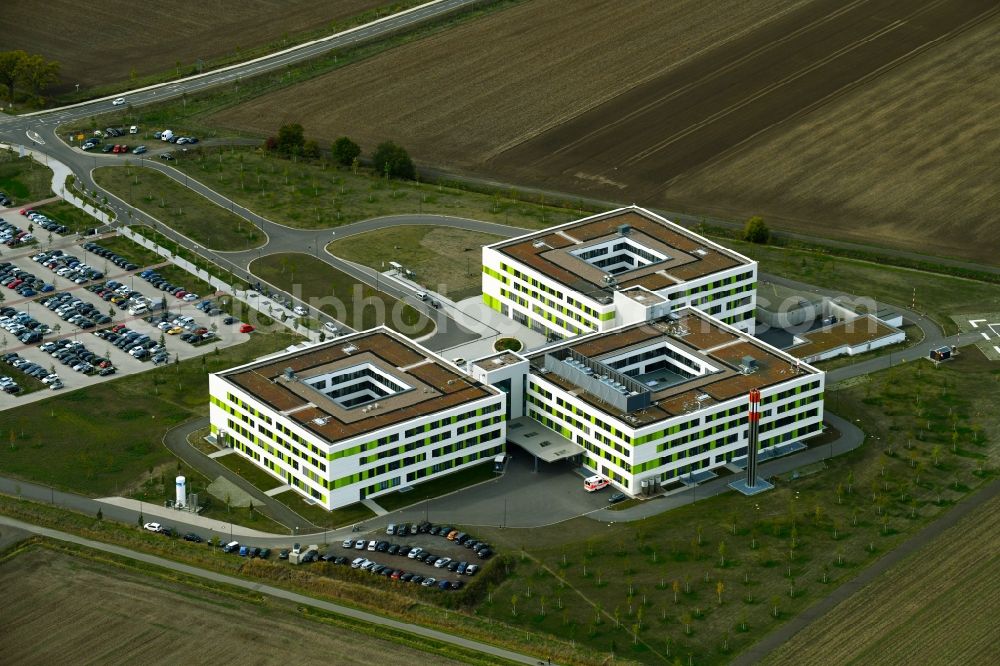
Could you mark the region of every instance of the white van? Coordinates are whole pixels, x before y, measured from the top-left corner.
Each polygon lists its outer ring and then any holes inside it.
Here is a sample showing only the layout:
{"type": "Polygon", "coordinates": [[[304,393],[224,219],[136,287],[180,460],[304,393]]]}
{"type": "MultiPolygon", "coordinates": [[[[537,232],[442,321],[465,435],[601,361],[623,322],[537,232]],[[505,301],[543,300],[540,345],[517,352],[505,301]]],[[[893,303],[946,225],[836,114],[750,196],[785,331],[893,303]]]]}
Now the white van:
{"type": "Polygon", "coordinates": [[[129,129],[129,133],[133,135],[137,134],[138,132],[138,126],[136,125],[131,125],[129,129]]]}
{"type": "Polygon", "coordinates": [[[174,135],[173,131],[168,129],[161,132],[160,139],[163,141],[169,141],[174,135]]]}
{"type": "Polygon", "coordinates": [[[494,458],[494,471],[499,473],[504,471],[504,468],[508,458],[506,454],[501,453],[494,458]]]}
{"type": "Polygon", "coordinates": [[[128,309],[129,314],[134,315],[141,315],[147,313],[148,309],[145,304],[136,304],[128,309]]]}
{"type": "Polygon", "coordinates": [[[426,293],[427,292],[419,291],[414,295],[422,301],[427,301],[428,297],[426,293]]]}

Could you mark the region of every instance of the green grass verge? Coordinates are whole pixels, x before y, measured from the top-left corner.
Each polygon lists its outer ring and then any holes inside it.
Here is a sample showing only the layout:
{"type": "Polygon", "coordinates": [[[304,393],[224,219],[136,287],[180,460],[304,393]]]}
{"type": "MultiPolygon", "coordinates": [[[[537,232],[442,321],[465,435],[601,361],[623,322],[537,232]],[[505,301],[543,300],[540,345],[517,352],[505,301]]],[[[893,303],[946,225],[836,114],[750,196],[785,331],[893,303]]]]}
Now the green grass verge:
{"type": "Polygon", "coordinates": [[[21,206],[53,196],[51,185],[53,174],[52,170],[40,164],[30,157],[19,158],[16,152],[11,150],[0,150],[0,190],[13,200],[16,206],[21,206]]]}
{"type": "Polygon", "coordinates": [[[100,167],[93,172],[95,182],[109,191],[178,232],[207,248],[230,251],[251,249],[265,243],[265,236],[256,226],[161,173],[151,169],[132,166],[117,167],[100,167]]]}
{"type": "MultiPolygon", "coordinates": [[[[104,238],[100,238],[93,242],[120,255],[141,267],[145,267],[166,262],[167,260],[155,252],[140,245],[128,238],[121,236],[112,236],[104,238]]],[[[107,263],[103,258],[87,253],[87,262],[98,267],[102,262],[107,263]]]]}
{"type": "MultiPolygon", "coordinates": [[[[35,210],[47,216],[57,222],[69,228],[70,232],[82,232],[100,225],[99,221],[88,213],[63,200],[37,207],[35,210]]],[[[50,233],[40,229],[36,236],[50,233]]]]}
{"type": "Polygon", "coordinates": [[[496,478],[491,461],[452,473],[437,479],[415,485],[409,492],[396,492],[371,498],[379,505],[388,511],[393,511],[460,490],[469,486],[496,478]]]}
{"type": "MultiPolygon", "coordinates": [[[[8,444],[0,448],[0,467],[5,474],[88,495],[100,496],[126,494],[166,468],[176,466],[176,459],[162,444],[162,437],[171,427],[208,411],[208,373],[247,362],[261,355],[283,348],[299,338],[286,333],[252,336],[249,341],[176,364],[172,364],[70,392],[60,392],[49,399],[0,412],[0,430],[8,444]]],[[[87,342],[96,353],[104,352],[102,345],[87,342]]]]}
{"type": "MultiPolygon", "coordinates": [[[[18,384],[22,391],[19,395],[27,395],[42,390],[50,390],[45,384],[35,377],[26,374],[19,369],[4,364],[0,366],[0,376],[8,376],[18,384]]],[[[4,333],[0,337],[0,342],[5,349],[10,342],[18,345],[22,344],[14,339],[8,340],[8,334],[4,333]]]]}
{"type": "Polygon", "coordinates": [[[384,271],[390,261],[398,262],[415,274],[415,280],[455,300],[479,294],[481,290],[481,246],[501,240],[500,236],[445,227],[425,226],[404,226],[358,234],[330,243],[326,248],[333,254],[344,259],[384,271]]]}
{"type": "Polygon", "coordinates": [[[574,640],[596,652],[653,664],[671,663],[677,657],[699,664],[722,664],[769,631],[798,614],[925,526],[995,476],[1000,437],[1000,417],[992,407],[1000,395],[1000,368],[972,350],[938,369],[922,360],[869,376],[866,381],[828,392],[827,407],[864,428],[868,441],[855,451],[826,462],[826,468],[790,481],[778,481],[775,489],[753,499],[731,492],[630,524],[606,524],[583,518],[529,532],[481,528],[476,531],[510,552],[525,549],[516,570],[477,611],[510,624],[574,640]]]}
{"type": "Polygon", "coordinates": [[[433,330],[434,323],[411,306],[371,287],[356,282],[353,278],[312,256],[299,253],[278,253],[255,260],[250,265],[251,272],[279,288],[317,307],[325,313],[357,330],[364,330],[383,324],[408,336],[419,337],[433,330]]]}
{"type": "Polygon", "coordinates": [[[131,230],[154,242],[170,252],[173,256],[181,258],[193,264],[200,270],[238,289],[245,290],[251,286],[244,280],[223,269],[223,268],[173,241],[158,231],[144,226],[132,226],[131,230]]]}
{"type": "Polygon", "coordinates": [[[375,517],[374,513],[365,505],[358,503],[329,511],[315,504],[307,504],[304,498],[293,491],[288,491],[275,497],[301,516],[319,527],[331,529],[356,524],[375,517]]]}
{"type": "Polygon", "coordinates": [[[282,482],[234,452],[224,456],[220,456],[214,459],[262,491],[270,490],[284,484],[282,482]]]}
{"type": "Polygon", "coordinates": [[[528,228],[539,228],[567,222],[586,214],[577,209],[524,201],[516,190],[481,192],[461,188],[452,184],[389,180],[364,168],[353,169],[337,167],[324,160],[292,160],[256,149],[220,147],[199,149],[179,158],[176,167],[238,203],[273,221],[293,227],[307,229],[325,229],[379,216],[416,213],[446,215],[495,222],[528,228]]]}

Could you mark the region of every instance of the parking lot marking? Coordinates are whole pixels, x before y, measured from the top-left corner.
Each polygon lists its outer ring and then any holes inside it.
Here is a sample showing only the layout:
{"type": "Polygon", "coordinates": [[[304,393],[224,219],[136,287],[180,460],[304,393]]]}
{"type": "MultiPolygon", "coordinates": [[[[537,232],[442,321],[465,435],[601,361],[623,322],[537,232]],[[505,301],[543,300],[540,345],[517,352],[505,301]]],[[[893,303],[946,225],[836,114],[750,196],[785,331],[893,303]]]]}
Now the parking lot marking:
{"type": "Polygon", "coordinates": [[[983,319],[970,320],[972,319],[968,320],[970,324],[974,329],[978,327],[978,323],[985,323],[989,320],[983,319]]]}
{"type": "Polygon", "coordinates": [[[990,336],[985,332],[981,332],[981,335],[988,341],[990,340],[990,336]]]}
{"type": "Polygon", "coordinates": [[[999,355],[1000,353],[1000,346],[998,346],[994,345],[993,348],[999,355]]]}

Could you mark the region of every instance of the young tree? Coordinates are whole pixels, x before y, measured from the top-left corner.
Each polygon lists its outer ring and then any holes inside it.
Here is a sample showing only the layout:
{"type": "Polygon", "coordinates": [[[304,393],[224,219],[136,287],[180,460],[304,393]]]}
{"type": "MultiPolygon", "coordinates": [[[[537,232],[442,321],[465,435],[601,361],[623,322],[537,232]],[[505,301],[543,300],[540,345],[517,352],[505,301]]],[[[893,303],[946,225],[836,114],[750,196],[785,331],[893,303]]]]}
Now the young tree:
{"type": "Polygon", "coordinates": [[[718,547],[718,551],[720,558],[720,567],[724,568],[725,564],[726,546],[725,541],[721,541],[718,547]]]}
{"type": "Polygon", "coordinates": [[[716,591],[719,605],[722,605],[722,596],[725,590],[725,586],[723,582],[719,580],[716,585],[716,591]]]}
{"type": "Polygon", "coordinates": [[[301,152],[302,157],[310,159],[318,159],[320,156],[320,148],[318,143],[314,140],[308,140],[302,145],[301,152]]]}
{"type": "Polygon", "coordinates": [[[416,173],[415,167],[406,149],[388,140],[378,145],[373,155],[373,165],[377,173],[392,177],[414,180],[416,173]]]}
{"type": "Polygon", "coordinates": [[[296,154],[300,154],[305,143],[303,126],[298,123],[291,123],[280,127],[278,133],[276,141],[276,149],[283,154],[287,155],[296,154]]]}
{"type": "Polygon", "coordinates": [[[763,219],[759,216],[753,216],[745,223],[744,234],[744,240],[754,243],[761,244],[765,244],[769,242],[770,238],[770,232],[763,219]]]}
{"type": "Polygon", "coordinates": [[[359,145],[346,136],[341,136],[334,141],[332,145],[332,155],[334,160],[339,164],[345,166],[349,166],[361,155],[361,149],[359,145]]]}

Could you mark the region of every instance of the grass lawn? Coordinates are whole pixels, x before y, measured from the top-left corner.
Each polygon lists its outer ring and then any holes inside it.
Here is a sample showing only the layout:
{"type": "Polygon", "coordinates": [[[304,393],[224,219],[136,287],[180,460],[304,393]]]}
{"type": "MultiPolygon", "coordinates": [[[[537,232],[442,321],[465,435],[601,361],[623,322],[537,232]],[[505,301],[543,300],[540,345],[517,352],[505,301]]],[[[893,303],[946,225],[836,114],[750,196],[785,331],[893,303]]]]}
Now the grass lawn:
{"type": "Polygon", "coordinates": [[[481,246],[501,240],[499,236],[445,227],[425,226],[406,226],[363,233],[332,242],[326,247],[333,255],[380,270],[386,269],[389,261],[395,261],[416,274],[416,280],[437,292],[458,300],[481,293],[481,246]]]}
{"type": "MultiPolygon", "coordinates": [[[[88,229],[93,228],[101,224],[98,220],[86,212],[63,200],[37,207],[35,210],[47,216],[57,222],[69,228],[70,232],[82,232],[88,229]]],[[[40,229],[38,236],[50,233],[40,229]]]]}
{"type": "MultiPolygon", "coordinates": [[[[189,272],[173,264],[169,264],[156,269],[156,272],[173,284],[183,286],[188,292],[192,291],[200,296],[199,301],[210,297],[216,292],[215,288],[210,285],[202,279],[196,277],[189,272]]],[[[173,296],[167,295],[168,307],[172,305],[176,306],[183,301],[180,301],[173,296]]],[[[153,289],[147,286],[147,290],[153,289]]]]}
{"type": "Polygon", "coordinates": [[[205,439],[210,433],[210,427],[206,427],[196,431],[190,435],[189,434],[188,441],[192,446],[206,455],[218,452],[219,448],[207,442],[205,439]]]}
{"type": "Polygon", "coordinates": [[[868,297],[880,302],[909,308],[915,298],[916,309],[935,320],[949,335],[958,331],[948,315],[966,313],[995,312],[1000,310],[1000,289],[996,284],[851,259],[813,251],[752,244],[727,238],[719,241],[759,262],[765,272],[818,285],[835,285],[837,289],[862,297],[868,297]]]}
{"type": "Polygon", "coordinates": [[[176,167],[211,188],[269,219],[295,228],[322,229],[380,216],[415,213],[448,215],[502,223],[528,228],[540,228],[571,221],[587,214],[577,210],[522,201],[516,190],[488,193],[469,191],[448,184],[390,181],[364,168],[354,171],[324,162],[291,161],[256,149],[220,147],[198,149],[178,158],[176,167]]]}
{"type": "Polygon", "coordinates": [[[304,518],[318,526],[331,529],[362,522],[376,516],[368,507],[360,503],[346,506],[332,511],[328,511],[316,504],[306,504],[304,497],[290,490],[276,496],[276,498],[304,518]]]}
{"type": "Polygon", "coordinates": [[[277,487],[283,485],[283,482],[267,473],[263,470],[235,453],[225,455],[214,459],[234,472],[262,491],[267,491],[277,487]]]}
{"type": "MultiPolygon", "coordinates": [[[[17,383],[22,391],[19,395],[26,395],[41,390],[50,390],[42,381],[32,376],[28,375],[17,368],[3,364],[0,368],[0,376],[5,376],[9,377],[17,383]]],[[[11,342],[20,345],[21,343],[15,340],[8,340],[8,336],[5,332],[0,338],[4,348],[11,342]]]]}
{"type": "Polygon", "coordinates": [[[496,476],[493,470],[492,461],[452,473],[434,480],[416,485],[408,492],[396,492],[371,498],[378,504],[388,511],[394,511],[420,502],[447,494],[481,482],[491,480],[496,476]]]}
{"type": "Polygon", "coordinates": [[[431,331],[434,323],[412,307],[383,292],[378,292],[372,287],[355,282],[353,278],[310,255],[299,253],[278,253],[255,260],[250,264],[250,271],[262,279],[318,308],[338,320],[357,330],[365,330],[384,323],[391,328],[411,337],[419,337],[431,331]]]}
{"type": "Polygon", "coordinates": [[[175,425],[208,411],[208,390],[207,373],[247,362],[259,356],[285,347],[299,338],[288,333],[252,336],[247,342],[199,357],[70,392],[63,391],[46,400],[0,412],[0,430],[9,444],[0,449],[0,468],[7,475],[56,486],[61,489],[97,496],[126,494],[163,470],[176,466],[177,460],[162,444],[163,434],[175,425]]]}
{"type": "Polygon", "coordinates": [[[155,242],[161,247],[170,251],[174,257],[179,257],[193,264],[202,271],[240,289],[248,289],[250,285],[244,280],[235,276],[213,263],[185,248],[165,236],[160,232],[145,226],[135,226],[130,228],[135,232],[155,242]]]}
{"type": "Polygon", "coordinates": [[[51,189],[51,183],[53,175],[51,169],[38,163],[29,157],[19,158],[16,152],[11,150],[0,150],[0,192],[4,193],[14,201],[15,206],[19,206],[53,196],[51,189]]]}
{"type": "Polygon", "coordinates": [[[652,664],[672,663],[676,657],[698,664],[724,664],[755,639],[801,611],[910,536],[977,487],[995,477],[1000,456],[1000,417],[994,407],[1000,392],[1000,369],[974,350],[937,369],[921,360],[871,376],[868,382],[829,392],[827,405],[835,412],[860,423],[869,437],[861,449],[827,462],[826,468],[790,481],[779,480],[775,489],[750,500],[732,492],[635,523],[610,525],[583,518],[529,533],[482,527],[479,531],[506,552],[522,553],[516,570],[477,611],[511,625],[575,640],[595,651],[652,664]]]}
{"type": "Polygon", "coordinates": [[[94,179],[100,185],[185,236],[210,249],[231,251],[250,249],[265,242],[264,234],[255,226],[170,178],[152,169],[129,166],[119,167],[102,167],[94,171],[94,179]]]}
{"type": "MultiPolygon", "coordinates": [[[[100,239],[93,242],[122,256],[141,267],[149,266],[166,262],[165,258],[125,237],[117,235],[100,239]]],[[[88,262],[94,264],[104,260],[99,257],[88,253],[88,262]]]]}

